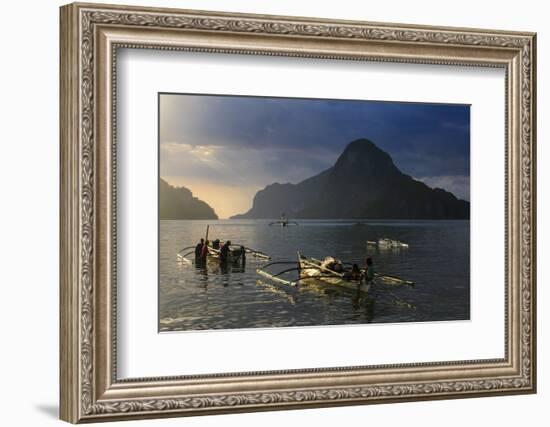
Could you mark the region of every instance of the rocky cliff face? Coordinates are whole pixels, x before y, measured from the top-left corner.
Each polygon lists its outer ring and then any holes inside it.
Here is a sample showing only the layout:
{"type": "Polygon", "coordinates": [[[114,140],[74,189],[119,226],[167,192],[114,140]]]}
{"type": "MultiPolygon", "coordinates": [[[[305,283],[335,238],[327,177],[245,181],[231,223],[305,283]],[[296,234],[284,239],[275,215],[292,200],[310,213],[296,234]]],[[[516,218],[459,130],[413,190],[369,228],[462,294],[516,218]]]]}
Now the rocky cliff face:
{"type": "Polygon", "coordinates": [[[188,189],[184,187],[176,187],[172,186],[162,179],[160,179],[159,188],[159,219],[163,220],[186,219],[218,219],[218,217],[213,209],[206,203],[193,196],[192,192],[188,189]]]}
{"type": "Polygon", "coordinates": [[[366,138],[350,142],[333,167],[298,184],[272,184],[257,193],[254,199],[252,209],[243,215],[238,215],[232,218],[278,218],[282,211],[292,218],[317,219],[325,218],[342,219],[375,218],[400,219],[469,219],[469,202],[457,199],[453,194],[442,189],[433,189],[403,173],[395,166],[390,156],[366,138]]]}

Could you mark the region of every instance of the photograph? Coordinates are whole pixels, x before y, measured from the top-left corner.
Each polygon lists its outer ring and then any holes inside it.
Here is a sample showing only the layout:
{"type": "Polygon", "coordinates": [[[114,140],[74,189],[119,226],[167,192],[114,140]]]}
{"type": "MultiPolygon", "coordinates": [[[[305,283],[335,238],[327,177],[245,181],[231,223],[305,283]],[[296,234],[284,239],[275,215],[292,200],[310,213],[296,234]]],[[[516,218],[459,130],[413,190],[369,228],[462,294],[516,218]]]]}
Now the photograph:
{"type": "MultiPolygon", "coordinates": [[[[71,3],[53,11],[42,5],[33,13],[49,25],[32,23],[49,42],[28,61],[17,42],[17,60],[33,71],[41,61],[59,71],[59,83],[38,85],[51,93],[35,91],[37,82],[25,76],[36,101],[52,103],[31,121],[27,113],[8,141],[33,140],[42,151],[48,127],[59,134],[59,147],[37,157],[36,167],[27,168],[29,147],[22,143],[3,144],[23,151],[7,157],[15,170],[8,175],[26,180],[28,170],[45,171],[26,187],[43,189],[47,175],[55,175],[59,197],[39,190],[31,200],[35,207],[11,210],[34,213],[20,228],[5,220],[22,248],[42,238],[24,239],[21,233],[50,211],[56,225],[38,227],[54,234],[58,260],[46,262],[59,277],[55,303],[39,295],[41,320],[52,320],[54,347],[33,376],[56,376],[41,382],[56,393],[52,401],[37,401],[36,413],[53,419],[56,403],[60,419],[74,424],[133,420],[158,424],[161,418],[227,416],[273,419],[278,426],[285,412],[315,414],[317,408],[371,405],[368,416],[382,423],[410,419],[431,400],[432,419],[448,420],[452,410],[467,417],[450,417],[465,426],[479,417],[471,398],[496,396],[486,402],[504,423],[540,419],[539,327],[546,310],[537,310],[538,301],[546,300],[538,290],[537,188],[540,184],[537,139],[537,73],[545,58],[539,56],[543,13],[522,21],[518,8],[500,8],[505,19],[495,20],[495,4],[472,16],[471,7],[458,8],[450,17],[433,5],[380,9],[339,4],[333,11],[308,5],[271,8],[255,5],[138,5],[71,3]],[[503,412],[502,402],[520,398],[530,405],[503,412]],[[42,210],[41,196],[59,207],[42,210]],[[58,102],[58,120],[50,118],[58,102]]],[[[21,84],[12,84],[16,98],[10,111],[21,105],[21,84]]],[[[19,283],[29,259],[6,283],[19,283]]],[[[20,318],[21,308],[15,303],[6,318],[20,318]]],[[[12,413],[30,413],[25,400],[12,413]]],[[[35,354],[31,346],[13,354],[35,354]]]]}
{"type": "Polygon", "coordinates": [[[158,331],[163,332],[257,328],[302,327],[380,323],[470,321],[470,105],[370,100],[295,98],[179,93],[158,93],[158,152],[159,284],[158,331]]]}

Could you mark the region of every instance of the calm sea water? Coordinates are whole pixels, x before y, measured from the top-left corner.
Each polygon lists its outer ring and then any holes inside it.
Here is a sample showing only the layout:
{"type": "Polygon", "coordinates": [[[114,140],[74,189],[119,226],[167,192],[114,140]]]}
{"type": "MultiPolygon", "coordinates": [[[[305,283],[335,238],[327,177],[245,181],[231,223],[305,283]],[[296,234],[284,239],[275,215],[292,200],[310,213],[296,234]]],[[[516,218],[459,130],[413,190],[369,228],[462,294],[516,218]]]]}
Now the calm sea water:
{"type": "MultiPolygon", "coordinates": [[[[160,221],[159,328],[163,331],[221,329],[375,323],[465,320],[470,318],[470,221],[408,221],[364,220],[364,226],[355,226],[356,221],[300,221],[300,226],[268,226],[269,221],[256,220],[182,221],[160,221]],[[207,223],[211,225],[209,239],[219,238],[269,253],[274,261],[296,261],[297,250],[307,256],[319,258],[330,255],[347,262],[355,262],[363,266],[367,254],[373,257],[377,272],[395,275],[415,281],[415,287],[376,285],[368,297],[323,286],[302,285],[294,287],[273,283],[258,276],[255,270],[270,261],[258,260],[249,255],[244,269],[222,269],[214,263],[209,263],[205,269],[177,261],[176,254],[183,247],[194,245],[204,235],[207,223]],[[405,241],[411,246],[407,249],[382,249],[367,247],[366,240],[377,240],[380,236],[405,241]]],[[[296,272],[290,272],[285,277],[290,280],[297,278],[296,272]]],[[[273,266],[275,272],[292,266],[273,266]]]]}

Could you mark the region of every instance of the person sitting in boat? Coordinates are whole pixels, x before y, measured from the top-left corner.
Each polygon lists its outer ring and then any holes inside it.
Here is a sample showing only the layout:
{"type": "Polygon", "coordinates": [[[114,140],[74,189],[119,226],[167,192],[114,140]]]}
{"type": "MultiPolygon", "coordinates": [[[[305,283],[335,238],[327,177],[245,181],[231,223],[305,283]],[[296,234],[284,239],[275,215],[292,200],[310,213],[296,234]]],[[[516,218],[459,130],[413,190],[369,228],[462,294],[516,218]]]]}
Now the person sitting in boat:
{"type": "Polygon", "coordinates": [[[226,263],[228,259],[230,250],[231,243],[232,242],[228,240],[228,241],[224,243],[220,250],[220,255],[219,260],[220,258],[220,263],[226,263]]]}
{"type": "Polygon", "coordinates": [[[344,270],[342,263],[334,258],[329,256],[327,256],[323,261],[321,264],[321,267],[335,272],[342,273],[344,270]]]}
{"type": "Polygon", "coordinates": [[[333,268],[333,266],[336,261],[333,257],[328,256],[322,261],[321,266],[321,267],[327,269],[332,270],[333,268]]]}
{"type": "Polygon", "coordinates": [[[359,281],[361,280],[362,276],[361,270],[357,264],[353,264],[353,265],[351,270],[344,271],[343,274],[344,279],[348,280],[359,281]]]}
{"type": "Polygon", "coordinates": [[[195,259],[197,260],[201,258],[201,255],[204,244],[204,239],[201,238],[199,243],[196,245],[195,250],[195,259]]]}
{"type": "Polygon", "coordinates": [[[333,264],[332,269],[332,270],[338,273],[342,273],[344,272],[344,268],[342,263],[339,261],[337,261],[333,264]]]}
{"type": "Polygon", "coordinates": [[[365,275],[367,282],[372,282],[375,276],[375,272],[372,258],[368,257],[366,260],[366,268],[365,275]]]}
{"type": "Polygon", "coordinates": [[[220,248],[220,239],[215,239],[212,243],[213,250],[214,249],[219,250],[220,248]]]}

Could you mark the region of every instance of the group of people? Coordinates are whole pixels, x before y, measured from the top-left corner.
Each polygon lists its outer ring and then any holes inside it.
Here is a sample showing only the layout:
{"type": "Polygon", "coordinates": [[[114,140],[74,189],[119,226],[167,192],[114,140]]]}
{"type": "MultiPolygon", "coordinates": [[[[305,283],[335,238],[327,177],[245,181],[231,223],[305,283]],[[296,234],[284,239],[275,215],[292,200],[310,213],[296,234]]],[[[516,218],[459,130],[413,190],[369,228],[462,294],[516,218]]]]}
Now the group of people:
{"type": "Polygon", "coordinates": [[[359,267],[358,264],[353,264],[351,271],[349,274],[351,280],[361,280],[364,278],[367,283],[372,282],[375,276],[375,272],[372,258],[368,257],[366,260],[366,264],[363,272],[359,267]]]}
{"type": "MultiPolygon", "coordinates": [[[[212,241],[212,248],[218,253],[219,259],[220,264],[224,264],[228,261],[231,254],[230,248],[232,244],[230,240],[226,241],[222,246],[219,239],[215,239],[217,240],[212,241]]],[[[197,263],[205,263],[209,252],[210,241],[201,238],[199,243],[195,246],[195,259],[197,263]]],[[[238,255],[242,258],[243,263],[245,259],[245,251],[244,247],[241,247],[241,251],[238,255]]]]}
{"type": "MultiPolygon", "coordinates": [[[[341,261],[335,259],[331,257],[326,257],[324,261],[321,263],[321,267],[343,274],[347,279],[360,281],[364,278],[367,282],[371,282],[375,276],[375,272],[372,257],[367,257],[364,271],[361,270],[358,264],[353,264],[351,270],[346,271],[341,261]]],[[[230,256],[239,256],[242,262],[244,266],[246,250],[242,245],[239,249],[231,251],[232,242],[229,240],[222,245],[218,238],[212,242],[211,248],[217,253],[220,264],[225,264],[230,260],[230,256]]],[[[197,264],[202,264],[206,262],[209,251],[210,241],[202,238],[195,248],[195,260],[197,264]]]]}
{"type": "Polygon", "coordinates": [[[375,276],[375,271],[373,261],[371,257],[366,258],[366,264],[363,272],[360,268],[358,264],[353,264],[350,271],[346,271],[341,261],[335,259],[331,257],[327,257],[321,264],[322,267],[333,271],[339,273],[343,273],[345,277],[351,280],[361,281],[364,278],[368,282],[372,282],[375,276]]]}

